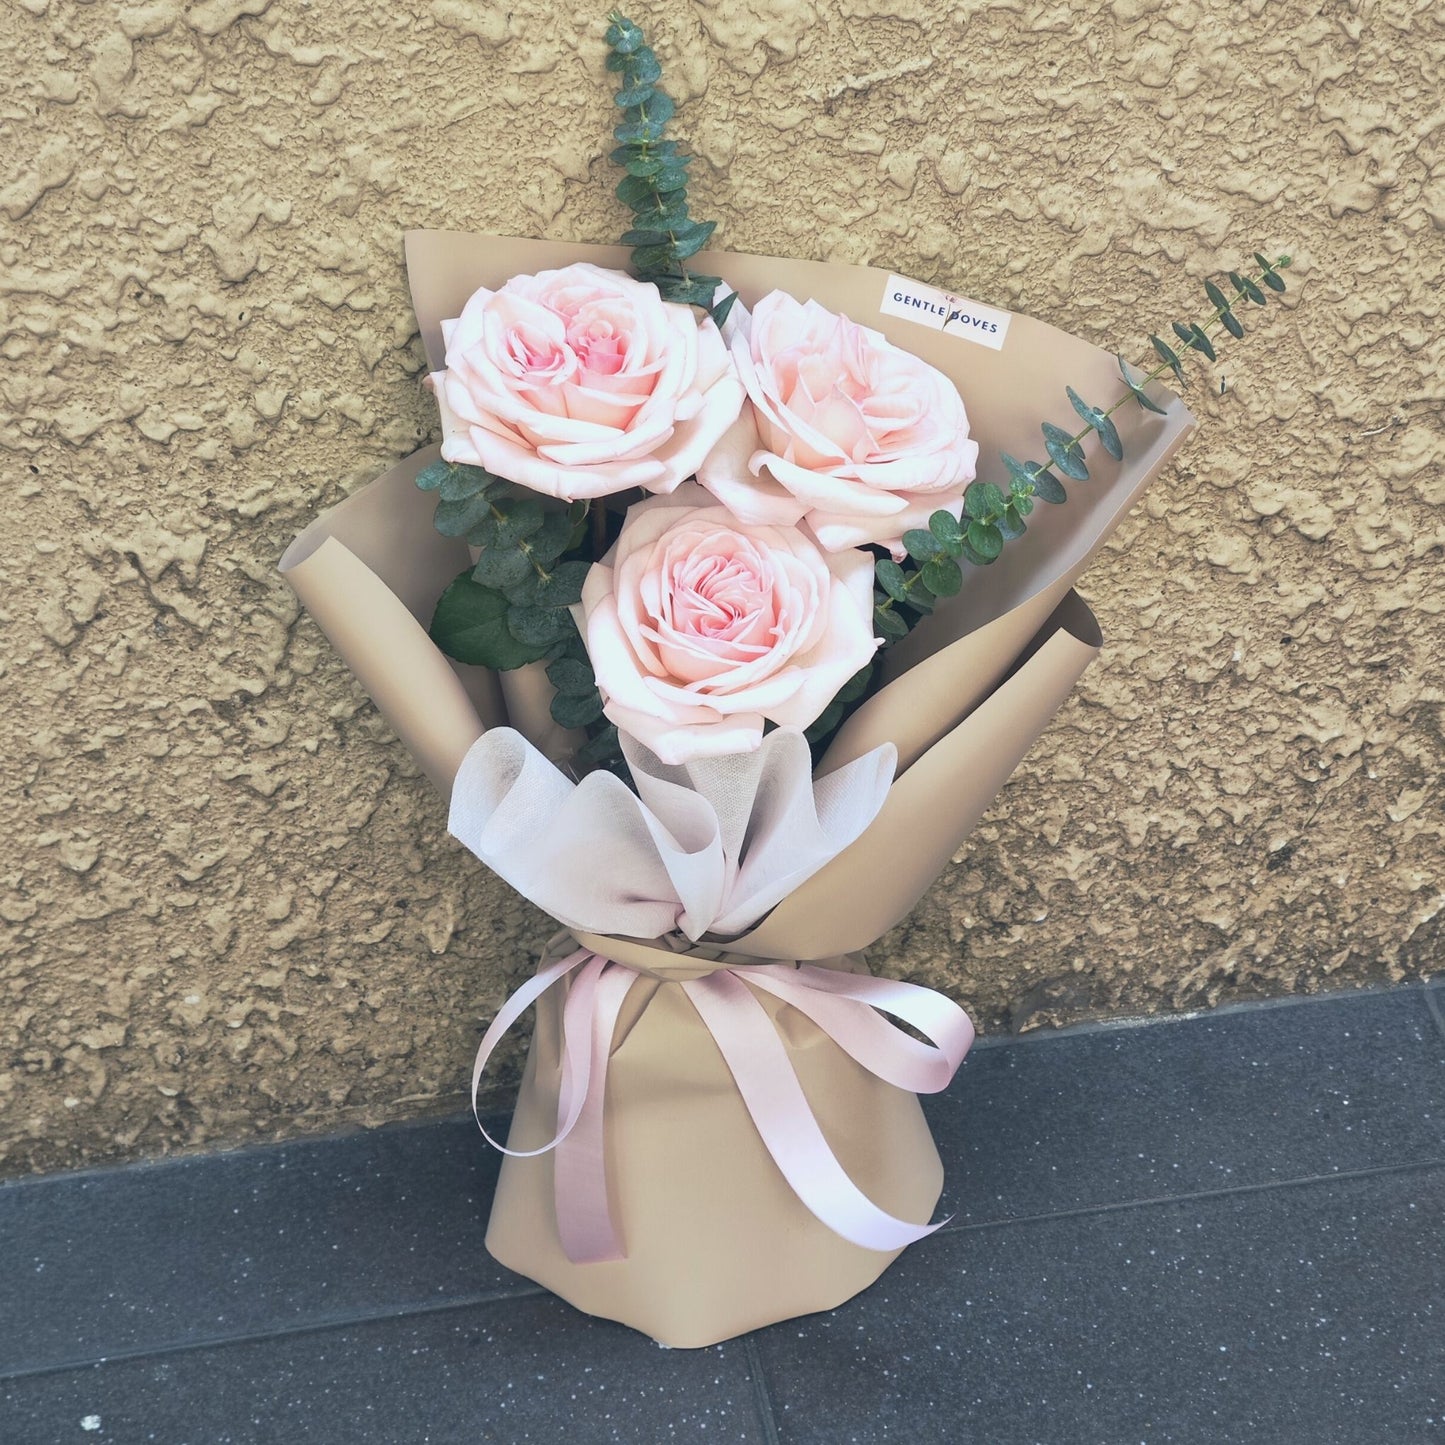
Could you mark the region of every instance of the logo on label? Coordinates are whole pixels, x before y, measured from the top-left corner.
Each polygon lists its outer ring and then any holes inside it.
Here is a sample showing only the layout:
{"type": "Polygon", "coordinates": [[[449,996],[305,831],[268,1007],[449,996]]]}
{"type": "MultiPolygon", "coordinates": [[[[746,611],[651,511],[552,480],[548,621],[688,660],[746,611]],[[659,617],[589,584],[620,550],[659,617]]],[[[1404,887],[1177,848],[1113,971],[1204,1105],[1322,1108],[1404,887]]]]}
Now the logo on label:
{"type": "Polygon", "coordinates": [[[906,319],[952,336],[959,336],[994,350],[1003,349],[1011,317],[1008,313],[898,275],[889,275],[880,309],[881,313],[906,319]]]}

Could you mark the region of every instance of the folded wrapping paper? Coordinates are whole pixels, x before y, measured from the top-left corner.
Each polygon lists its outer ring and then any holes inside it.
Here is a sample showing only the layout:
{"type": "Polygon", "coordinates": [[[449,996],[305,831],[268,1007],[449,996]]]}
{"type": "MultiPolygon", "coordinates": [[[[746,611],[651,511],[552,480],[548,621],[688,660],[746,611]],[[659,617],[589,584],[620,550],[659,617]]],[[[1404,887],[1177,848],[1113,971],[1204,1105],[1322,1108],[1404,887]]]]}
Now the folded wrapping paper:
{"type": "MultiPolygon", "coordinates": [[[[626,1247],[626,1259],[590,1264],[569,1259],[558,1230],[552,1155],[505,1160],[487,1241],[498,1259],[592,1312],[623,1320],[672,1345],[697,1345],[841,1302],[876,1278],[896,1252],[862,1247],[819,1223],[769,1156],[731,1070],[682,984],[712,970],[715,947],[590,933],[579,928],[574,942],[632,970],[609,1041],[604,1124],[608,1213],[626,1247]]],[[[1090,455],[1091,481],[1072,485],[1066,506],[1036,508],[1027,532],[992,568],[969,570],[963,591],[889,654],[884,686],[847,723],[818,770],[820,781],[887,744],[897,749],[897,771],[871,823],[833,852],[747,931],[724,942],[730,960],[816,961],[824,968],[861,970],[857,954],[903,917],[941,871],[1097,652],[1101,638],[1071,585],[1193,425],[1188,410],[1161,390],[1164,417],[1119,413],[1126,463],[1090,455]]],[[[421,765],[445,793],[482,733],[505,722],[556,757],[559,739],[548,731],[546,679],[536,667],[497,681],[443,659],[423,632],[438,594],[466,561],[465,548],[432,532],[433,499],[414,488],[415,474],[438,455],[427,448],[314,523],[283,557],[283,572],[421,765]]],[[[1037,456],[1037,422],[1066,412],[1065,385],[1096,401],[1118,394],[1114,359],[1105,352],[1029,318],[1015,315],[997,352],[879,312],[891,278],[874,269],[721,254],[699,257],[699,265],[726,277],[750,304],[775,287],[846,313],[945,370],[963,392],[985,463],[1001,449],[1037,456]]],[[[941,1170],[915,1094],[866,1069],[804,1012],[755,988],[827,1143],[853,1185],[886,1215],[924,1225],[941,1189],[941,1170]]],[[[579,259],[624,267],[623,249],[420,231],[406,242],[413,296],[431,369],[442,365],[441,321],[457,315],[474,288],[579,259]]],[[[508,1145],[533,1150],[555,1135],[564,1068],[563,1019],[575,972],[544,993],[508,1145]]],[[[727,909],[727,863],[704,884],[653,889],[680,929],[739,924],[747,910],[727,909]]]]}

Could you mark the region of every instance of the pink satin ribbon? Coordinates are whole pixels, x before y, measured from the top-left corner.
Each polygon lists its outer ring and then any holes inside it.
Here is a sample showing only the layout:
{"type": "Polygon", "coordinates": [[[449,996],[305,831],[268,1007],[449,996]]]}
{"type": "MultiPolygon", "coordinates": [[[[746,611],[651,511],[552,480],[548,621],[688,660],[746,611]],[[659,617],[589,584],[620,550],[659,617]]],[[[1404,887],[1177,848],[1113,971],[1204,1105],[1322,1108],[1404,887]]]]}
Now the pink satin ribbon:
{"type": "MultiPolygon", "coordinates": [[[[859,1064],[883,1080],[913,1093],[939,1092],[947,1086],[974,1040],[974,1029],[966,1013],[946,997],[917,985],[803,965],[737,965],[680,983],[724,1057],[746,1108],[768,1152],[801,1202],[827,1227],[862,1248],[894,1252],[946,1224],[918,1225],[896,1218],[872,1203],[846,1174],[821,1131],[771,1018],[752,990],[759,989],[800,1010],[859,1064]],[[887,1022],[880,1012],[890,1013],[923,1034],[927,1044],[887,1022]]],[[[481,1040],[472,1075],[472,1107],[485,1138],[513,1157],[532,1157],[556,1149],[554,1191],[560,1242],[574,1264],[625,1259],[624,1248],[609,1208],[604,1143],[604,1098],[611,1041],[624,997],[640,975],[632,969],[582,948],[544,967],[508,999],[481,1040]],[[479,1084],[490,1056],[505,1032],[547,989],[575,969],[576,975],[562,1010],[562,1065],[555,1136],[535,1150],[510,1150],[487,1134],[478,1111],[479,1084]]]]}

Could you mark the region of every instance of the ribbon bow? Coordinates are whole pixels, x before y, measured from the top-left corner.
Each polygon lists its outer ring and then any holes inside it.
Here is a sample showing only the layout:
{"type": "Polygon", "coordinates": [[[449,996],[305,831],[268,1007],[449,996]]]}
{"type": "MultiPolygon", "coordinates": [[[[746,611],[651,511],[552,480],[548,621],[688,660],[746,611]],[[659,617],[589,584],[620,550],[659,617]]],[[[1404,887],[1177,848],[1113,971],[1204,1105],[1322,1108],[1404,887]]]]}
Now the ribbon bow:
{"type": "MultiPolygon", "coordinates": [[[[838,1161],[815,1118],[772,1020],[752,990],[761,990],[800,1010],[857,1062],[881,1079],[915,1094],[944,1090],[973,1042],[974,1029],[965,1011],[946,997],[922,986],[810,966],[734,964],[695,978],[678,981],[720,1050],[761,1140],[800,1201],[828,1228],[865,1249],[893,1252],[924,1237],[942,1225],[913,1225],[880,1209],[859,1190],[838,1161]],[[930,1041],[926,1044],[886,1021],[880,1010],[905,1021],[930,1041]]],[[[508,999],[481,1040],[472,1075],[472,1109],[487,1142],[512,1157],[532,1157],[556,1149],[554,1190],[560,1242],[574,1264],[625,1259],[623,1245],[609,1209],[603,1124],[606,1075],[614,1030],[624,998],[640,973],[583,947],[543,968],[508,999]],[[536,1150],[511,1150],[488,1135],[478,1112],[478,1088],[490,1056],[507,1030],[549,987],[577,971],[562,1011],[562,1066],[555,1136],[536,1150]]]]}

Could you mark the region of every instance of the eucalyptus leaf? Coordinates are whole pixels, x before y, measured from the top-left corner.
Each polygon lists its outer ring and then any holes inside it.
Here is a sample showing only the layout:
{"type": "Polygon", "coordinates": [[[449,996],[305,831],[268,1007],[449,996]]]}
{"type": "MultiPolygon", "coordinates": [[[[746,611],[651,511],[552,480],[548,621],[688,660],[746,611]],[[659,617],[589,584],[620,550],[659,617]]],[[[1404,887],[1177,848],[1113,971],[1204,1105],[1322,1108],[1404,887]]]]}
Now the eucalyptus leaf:
{"type": "Polygon", "coordinates": [[[1185,377],[1177,354],[1164,342],[1156,335],[1151,335],[1150,340],[1157,353],[1170,367],[1181,386],[1185,384],[1185,377]]]}
{"type": "Polygon", "coordinates": [[[547,510],[542,526],[528,539],[533,555],[541,566],[550,567],[569,548],[573,527],[570,509],[547,510]]]}
{"type": "Polygon", "coordinates": [[[597,691],[593,672],[587,663],[571,657],[562,657],[550,663],[546,669],[548,679],[559,694],[584,695],[597,691]]]}
{"type": "Polygon", "coordinates": [[[425,491],[437,491],[453,470],[453,465],[443,460],[437,459],[419,472],[415,480],[417,487],[425,491]]]}
{"type": "Polygon", "coordinates": [[[584,765],[604,765],[621,758],[618,730],[614,725],[610,725],[596,736],[592,738],[578,750],[578,758],[584,765]]]}
{"type": "Polygon", "coordinates": [[[1211,342],[1200,326],[1196,323],[1192,325],[1189,341],[1190,346],[1204,355],[1211,361],[1216,360],[1216,352],[1211,342]]]}
{"type": "Polygon", "coordinates": [[[439,599],[430,628],[430,636],[443,653],[463,663],[501,670],[510,670],[539,659],[547,648],[524,645],[512,635],[507,626],[508,600],[503,593],[477,584],[468,573],[463,573],[450,584],[439,599]]]}
{"type": "Polygon", "coordinates": [[[1048,469],[1043,469],[1038,474],[1035,480],[1034,496],[1041,500],[1055,505],[1064,503],[1067,499],[1067,493],[1061,482],[1048,469]]]}
{"type": "MultiPolygon", "coordinates": [[[[962,587],[962,573],[956,561],[950,556],[943,556],[928,562],[922,569],[923,584],[938,597],[954,596],[962,587]]],[[[962,539],[960,537],[960,552],[962,539]]]]}
{"type": "Polygon", "coordinates": [[[633,247],[659,247],[668,246],[671,238],[667,232],[650,229],[629,229],[619,238],[622,245],[633,247]]]}
{"type": "MultiPolygon", "coordinates": [[[[1121,354],[1115,354],[1120,366],[1120,375],[1136,402],[1145,409],[1160,415],[1166,415],[1165,409],[1159,406],[1149,398],[1143,389],[1142,380],[1136,380],[1133,370],[1121,354]]],[[[1143,377],[1144,373],[1139,373],[1139,378],[1143,377]]]]}
{"type": "Polygon", "coordinates": [[[604,705],[600,695],[594,687],[589,694],[559,694],[551,701],[550,710],[553,719],[560,725],[567,728],[582,728],[602,717],[604,705]]]}
{"type": "Polygon", "coordinates": [[[643,83],[634,85],[627,85],[616,92],[613,98],[615,104],[621,108],[628,109],[642,105],[653,99],[657,93],[651,84],[643,83]]]}
{"type": "Polygon", "coordinates": [[[1281,276],[1275,270],[1270,270],[1261,278],[1266,286],[1278,293],[1283,293],[1286,289],[1286,284],[1281,276]]]}
{"type": "Polygon", "coordinates": [[[951,512],[944,510],[938,510],[931,514],[928,521],[928,528],[938,540],[952,556],[956,556],[962,540],[963,530],[958,519],[951,512]]]}
{"type": "Polygon", "coordinates": [[[1257,305],[1266,305],[1267,301],[1265,296],[1254,281],[1237,273],[1231,272],[1228,277],[1238,293],[1242,295],[1257,305]]]}
{"type": "Polygon", "coordinates": [[[642,30],[630,21],[622,17],[610,24],[605,34],[606,43],[616,52],[625,56],[635,53],[644,46],[645,40],[642,30]]]}
{"type": "Polygon", "coordinates": [[[711,221],[704,223],[694,223],[686,233],[679,231],[674,244],[674,253],[680,258],[687,258],[702,250],[706,245],[716,228],[717,223],[711,221]]]}
{"type": "Polygon", "coordinates": [[[655,195],[655,189],[647,175],[629,174],[615,189],[616,195],[626,204],[635,209],[644,205],[652,207],[655,195]]]}
{"type": "Polygon", "coordinates": [[[974,552],[987,563],[994,561],[1002,552],[1003,538],[1000,529],[992,523],[976,521],[970,523],[967,533],[967,542],[974,552]]]}
{"type": "MultiPolygon", "coordinates": [[[[648,92],[649,98],[637,106],[638,114],[629,118],[661,127],[666,125],[675,115],[676,106],[672,98],[663,91],[649,88],[648,92]]],[[[631,94],[642,88],[637,86],[631,94]]]]}
{"type": "Polygon", "coordinates": [[[617,141],[626,144],[644,142],[660,139],[663,133],[663,125],[649,119],[642,121],[631,121],[615,127],[612,133],[617,141]]]}
{"type": "Polygon", "coordinates": [[[473,569],[472,576],[481,585],[494,589],[509,590],[529,576],[535,575],[532,562],[524,552],[514,547],[491,546],[483,548],[473,569]]]}
{"type": "Polygon", "coordinates": [[[1072,387],[1066,387],[1066,392],[1076,412],[1099,437],[1104,450],[1116,460],[1121,460],[1123,455],[1122,443],[1114,423],[1101,409],[1086,403],[1072,387]]]}
{"type": "Polygon", "coordinates": [[[964,496],[964,507],[969,517],[978,520],[989,519],[1001,513],[1006,503],[1005,495],[999,487],[992,483],[975,481],[966,490],[964,496]]]}
{"type": "Polygon", "coordinates": [[[909,529],[902,534],[902,543],[908,554],[921,564],[945,553],[943,545],[931,531],[920,529],[909,529]]]}
{"type": "Polygon", "coordinates": [[[738,298],[738,292],[732,292],[714,305],[711,310],[711,315],[714,322],[718,327],[722,328],[738,298]]]}
{"type": "Polygon", "coordinates": [[[1231,335],[1237,339],[1244,338],[1244,328],[1233,312],[1226,312],[1221,317],[1222,324],[1231,335]]]}
{"type": "Polygon", "coordinates": [[[1231,303],[1218,286],[1211,280],[1205,280],[1204,287],[1209,301],[1221,315],[1229,311],[1231,303]]]}
{"type": "Polygon", "coordinates": [[[894,611],[875,608],[874,619],[875,634],[889,643],[895,643],[902,640],[907,636],[909,629],[907,623],[894,611]]]}
{"type": "Polygon", "coordinates": [[[560,563],[550,571],[549,576],[540,585],[538,595],[539,601],[552,608],[565,608],[580,602],[584,584],[593,564],[584,560],[568,560],[560,563]]]}
{"type": "Polygon", "coordinates": [[[1061,428],[1051,423],[1044,423],[1041,428],[1047,450],[1054,463],[1067,476],[1075,480],[1086,480],[1089,474],[1083,459],[1081,444],[1061,428]]]}
{"type": "Polygon", "coordinates": [[[438,496],[445,501],[453,501],[484,494],[498,480],[481,468],[468,465],[449,466],[448,474],[438,487],[438,496]]]}
{"type": "Polygon", "coordinates": [[[895,601],[905,601],[908,595],[907,576],[900,564],[890,558],[883,558],[878,561],[875,568],[875,574],[878,585],[895,601]]]}
{"type": "Polygon", "coordinates": [[[633,85],[656,83],[662,76],[661,66],[654,52],[644,45],[639,47],[632,52],[628,68],[628,77],[633,85]]]}
{"type": "Polygon", "coordinates": [[[485,495],[474,495],[452,500],[438,500],[434,515],[434,526],[438,532],[447,537],[464,537],[483,520],[490,515],[491,503],[485,495]]]}
{"type": "Polygon", "coordinates": [[[502,513],[497,522],[497,546],[509,547],[529,537],[541,528],[545,520],[546,513],[540,500],[533,494],[517,495],[501,500],[493,498],[489,505],[502,513]]]}
{"type": "Polygon", "coordinates": [[[564,639],[574,630],[575,626],[570,613],[564,609],[513,605],[509,607],[506,622],[508,629],[517,641],[526,645],[546,648],[564,639]]]}
{"type": "Polygon", "coordinates": [[[997,526],[1004,541],[1015,540],[1025,534],[1026,529],[1025,525],[1014,509],[1010,508],[998,522],[997,526]]]}

